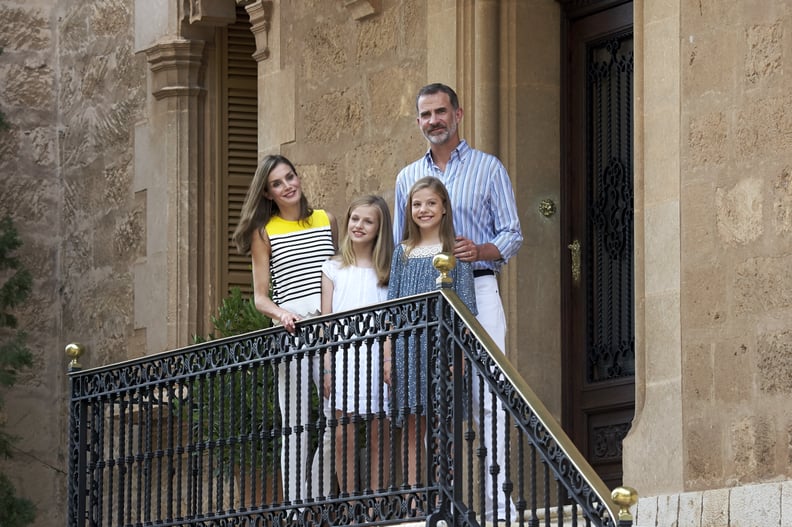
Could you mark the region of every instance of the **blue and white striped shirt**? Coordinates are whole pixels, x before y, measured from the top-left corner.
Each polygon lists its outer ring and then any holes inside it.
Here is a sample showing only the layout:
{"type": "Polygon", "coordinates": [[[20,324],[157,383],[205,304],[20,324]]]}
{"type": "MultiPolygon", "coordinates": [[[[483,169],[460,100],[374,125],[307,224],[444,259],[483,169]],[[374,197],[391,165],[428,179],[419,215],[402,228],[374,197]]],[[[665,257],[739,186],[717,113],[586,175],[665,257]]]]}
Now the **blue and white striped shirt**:
{"type": "Polygon", "coordinates": [[[456,233],[470,239],[476,244],[493,243],[500,252],[502,259],[497,261],[477,261],[473,263],[473,269],[490,269],[496,272],[519,250],[523,240],[513,189],[506,169],[497,157],[472,148],[463,139],[453,152],[444,172],[433,161],[430,150],[420,159],[403,168],[397,176],[394,206],[394,241],[398,244],[402,239],[405,215],[409,213],[406,202],[412,185],[422,177],[433,176],[441,180],[447,188],[450,198],[456,233]]]}

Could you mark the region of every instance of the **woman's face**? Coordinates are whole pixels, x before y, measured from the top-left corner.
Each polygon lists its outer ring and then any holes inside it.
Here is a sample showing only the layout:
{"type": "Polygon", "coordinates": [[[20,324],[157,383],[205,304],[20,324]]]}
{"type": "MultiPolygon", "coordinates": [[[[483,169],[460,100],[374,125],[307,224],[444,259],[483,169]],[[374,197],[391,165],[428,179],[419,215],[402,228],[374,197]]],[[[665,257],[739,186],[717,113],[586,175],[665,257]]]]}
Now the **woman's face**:
{"type": "Polygon", "coordinates": [[[279,163],[270,171],[264,193],[265,197],[272,200],[277,204],[279,208],[290,205],[299,204],[301,196],[301,180],[287,163],[279,163]]]}
{"type": "Polygon", "coordinates": [[[413,193],[411,201],[411,217],[418,227],[422,229],[438,227],[442,220],[446,210],[441,196],[429,188],[423,188],[413,193]]]}

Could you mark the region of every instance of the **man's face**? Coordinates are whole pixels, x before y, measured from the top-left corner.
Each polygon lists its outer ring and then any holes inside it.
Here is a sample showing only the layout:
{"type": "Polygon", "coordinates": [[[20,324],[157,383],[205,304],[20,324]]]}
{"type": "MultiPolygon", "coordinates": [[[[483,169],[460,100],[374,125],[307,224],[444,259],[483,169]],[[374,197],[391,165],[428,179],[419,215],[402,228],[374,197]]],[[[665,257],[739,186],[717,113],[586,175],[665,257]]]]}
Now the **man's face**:
{"type": "Polygon", "coordinates": [[[418,115],[417,122],[423,134],[432,145],[443,145],[452,140],[458,140],[458,124],[462,117],[462,108],[454,110],[452,106],[448,95],[442,92],[421,96],[418,101],[418,115]]]}

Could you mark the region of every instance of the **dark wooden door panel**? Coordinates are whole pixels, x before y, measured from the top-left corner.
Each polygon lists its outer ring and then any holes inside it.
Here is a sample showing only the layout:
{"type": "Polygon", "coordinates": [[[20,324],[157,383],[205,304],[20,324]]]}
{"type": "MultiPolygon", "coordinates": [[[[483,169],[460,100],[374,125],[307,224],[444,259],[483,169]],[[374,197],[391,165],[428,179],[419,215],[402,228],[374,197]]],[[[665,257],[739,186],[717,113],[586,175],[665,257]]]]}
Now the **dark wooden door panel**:
{"type": "Polygon", "coordinates": [[[570,12],[576,17],[567,21],[566,41],[564,162],[562,188],[562,269],[564,385],[563,417],[565,429],[610,488],[621,484],[621,445],[634,416],[634,317],[633,242],[633,133],[632,93],[633,65],[632,2],[620,3],[587,1],[585,14],[579,17],[580,9],[570,12]]]}

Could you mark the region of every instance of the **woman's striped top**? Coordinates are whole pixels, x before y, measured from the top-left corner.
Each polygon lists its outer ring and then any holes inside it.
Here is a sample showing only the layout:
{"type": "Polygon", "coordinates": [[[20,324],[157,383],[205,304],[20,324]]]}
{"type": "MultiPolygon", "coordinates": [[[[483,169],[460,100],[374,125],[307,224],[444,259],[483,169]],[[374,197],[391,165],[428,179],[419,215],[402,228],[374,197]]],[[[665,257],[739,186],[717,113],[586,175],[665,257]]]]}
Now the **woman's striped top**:
{"type": "Polygon", "coordinates": [[[275,215],[265,226],[271,248],[270,266],[273,301],[281,307],[303,316],[311,316],[319,313],[321,308],[321,273],[322,263],[335,254],[329,217],[324,210],[314,210],[311,216],[303,221],[290,221],[275,215]]]}

